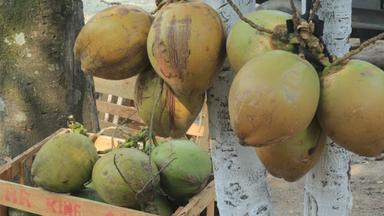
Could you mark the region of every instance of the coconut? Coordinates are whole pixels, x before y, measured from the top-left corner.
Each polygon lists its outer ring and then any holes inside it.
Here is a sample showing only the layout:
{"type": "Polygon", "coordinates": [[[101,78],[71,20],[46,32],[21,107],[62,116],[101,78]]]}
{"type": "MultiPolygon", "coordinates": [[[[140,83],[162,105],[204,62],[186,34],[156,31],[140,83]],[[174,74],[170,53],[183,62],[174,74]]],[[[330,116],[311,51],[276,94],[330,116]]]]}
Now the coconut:
{"type": "Polygon", "coordinates": [[[149,65],[149,62],[146,50],[146,45],[147,37],[152,21],[151,15],[139,7],[131,5],[118,5],[103,10],[91,18],[82,28],[76,39],[74,49],[75,56],[81,60],[81,68],[86,73],[91,73],[97,77],[115,80],[129,78],[142,71],[149,65]]]}
{"type": "Polygon", "coordinates": [[[158,172],[156,165],[152,162],[146,154],[136,149],[122,148],[111,151],[99,159],[95,165],[93,170],[92,177],[93,186],[101,198],[106,202],[113,205],[132,208],[138,208],[153,200],[155,195],[154,190],[159,184],[159,178],[155,176],[158,172]]]}
{"type": "Polygon", "coordinates": [[[182,95],[201,94],[207,90],[211,84],[222,64],[225,56],[225,40],[224,29],[220,17],[215,10],[208,5],[200,1],[182,1],[169,4],[163,7],[159,12],[154,20],[149,33],[147,43],[148,54],[151,63],[155,70],[174,91],[177,95],[182,95]]]}
{"type": "Polygon", "coordinates": [[[71,194],[74,196],[82,198],[91,200],[100,202],[104,202],[101,198],[97,193],[97,192],[94,188],[93,183],[88,183],[90,184],[85,185],[85,189],[82,190],[78,192],[71,194]]]}
{"type": "Polygon", "coordinates": [[[164,196],[156,193],[155,198],[152,202],[149,202],[143,211],[154,214],[162,216],[171,216],[173,212],[169,200],[164,196]]]}
{"type": "Polygon", "coordinates": [[[82,189],[84,184],[91,178],[92,169],[98,158],[97,152],[91,140],[87,137],[83,135],[72,133],[66,133],[57,136],[48,141],[37,153],[32,165],[31,172],[33,180],[37,185],[49,191],[66,193],[69,192],[74,192],[82,189]]]}
{"type": "Polygon", "coordinates": [[[200,192],[205,187],[210,176],[212,167],[210,158],[207,152],[190,140],[178,139],[164,142],[154,148],[151,155],[153,160],[162,172],[160,173],[162,189],[171,197],[176,200],[185,200],[200,192]]]}
{"type": "Polygon", "coordinates": [[[330,69],[333,73],[324,76],[321,83],[321,96],[319,105],[318,116],[321,125],[325,130],[329,137],[333,139],[336,143],[357,154],[365,156],[375,156],[383,152],[384,148],[384,114],[383,110],[384,104],[384,71],[372,64],[365,61],[357,60],[350,60],[347,64],[330,68],[323,72],[326,74],[330,69]]]}
{"type": "Polygon", "coordinates": [[[245,65],[241,69],[237,74],[230,88],[228,104],[231,126],[243,144],[247,145],[260,146],[281,142],[286,140],[307,128],[311,122],[315,114],[318,103],[320,91],[320,87],[318,75],[313,67],[310,63],[296,55],[286,51],[277,50],[267,52],[252,59],[245,65]]]}
{"type": "Polygon", "coordinates": [[[195,119],[200,112],[204,102],[205,94],[201,94],[186,96],[176,96],[168,85],[152,70],[148,70],[139,75],[135,86],[135,103],[139,115],[147,125],[151,125],[152,112],[154,112],[152,122],[152,128],[156,135],[164,137],[172,137],[176,138],[184,136],[186,132],[192,124],[195,119]]]}
{"type": "Polygon", "coordinates": [[[35,214],[28,212],[23,211],[18,209],[12,208],[8,208],[8,214],[6,215],[11,216],[37,216],[37,214],[35,214]]]}
{"type": "MultiPolygon", "coordinates": [[[[293,46],[287,43],[281,42],[278,37],[275,37],[270,34],[261,32],[253,28],[248,24],[241,20],[239,20],[234,25],[230,31],[227,40],[227,52],[230,65],[234,72],[238,72],[245,63],[254,57],[264,52],[276,49],[293,50],[293,46]]],[[[286,20],[291,19],[291,15],[282,11],[274,10],[258,10],[245,15],[245,17],[262,27],[272,30],[279,28],[282,29],[286,29],[286,20]]]]}
{"type": "Polygon", "coordinates": [[[283,143],[278,143],[262,147],[256,148],[256,152],[259,158],[269,173],[278,178],[283,178],[287,181],[292,182],[298,180],[308,172],[319,160],[325,146],[326,140],[326,135],[315,119],[308,128],[283,143]]]}

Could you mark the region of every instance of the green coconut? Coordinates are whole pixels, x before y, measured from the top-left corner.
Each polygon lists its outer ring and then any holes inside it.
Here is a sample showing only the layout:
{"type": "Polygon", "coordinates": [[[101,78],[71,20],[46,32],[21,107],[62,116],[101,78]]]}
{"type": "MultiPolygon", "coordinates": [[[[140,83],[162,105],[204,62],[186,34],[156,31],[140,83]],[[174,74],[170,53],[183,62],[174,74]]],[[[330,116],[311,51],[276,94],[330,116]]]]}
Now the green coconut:
{"type": "Polygon", "coordinates": [[[261,146],[284,141],[304,130],[308,127],[315,115],[320,94],[320,82],[316,71],[310,63],[296,55],[287,51],[277,50],[273,50],[265,53],[254,58],[241,68],[237,74],[230,88],[228,104],[231,125],[234,131],[241,141],[246,145],[261,146]]]}
{"type": "Polygon", "coordinates": [[[159,169],[163,169],[160,175],[162,189],[171,197],[176,200],[184,200],[189,198],[201,191],[205,187],[210,176],[212,167],[210,158],[207,152],[190,140],[177,139],[173,140],[167,141],[154,148],[151,155],[154,162],[155,162],[159,169]]]}
{"type": "Polygon", "coordinates": [[[12,208],[8,208],[8,216],[37,216],[37,214],[35,214],[28,212],[23,211],[18,209],[12,208]]]}
{"type": "Polygon", "coordinates": [[[139,75],[135,87],[135,103],[139,115],[147,125],[153,125],[152,128],[156,135],[163,137],[171,137],[176,138],[183,137],[194,121],[200,112],[204,102],[205,94],[194,94],[187,96],[176,96],[168,85],[152,70],[147,70],[139,75]],[[151,118],[154,110],[153,119],[151,118]]]}
{"type": "Polygon", "coordinates": [[[146,154],[136,149],[122,148],[109,152],[98,160],[94,167],[92,177],[92,181],[95,189],[101,198],[107,203],[119,206],[133,208],[138,208],[146,205],[146,203],[154,200],[155,190],[159,184],[159,178],[155,177],[158,172],[156,165],[152,162],[146,154]]]}
{"type": "Polygon", "coordinates": [[[155,194],[155,199],[151,202],[149,202],[143,211],[154,214],[162,216],[171,216],[173,212],[171,206],[171,204],[167,198],[168,197],[162,196],[164,195],[157,194],[156,196],[155,194]]]}
{"type": "Polygon", "coordinates": [[[86,185],[85,184],[85,189],[82,190],[78,192],[71,194],[74,196],[91,200],[100,202],[104,202],[102,198],[98,195],[96,190],[94,188],[93,183],[91,183],[86,185]]]}
{"type": "Polygon", "coordinates": [[[327,70],[323,72],[328,74],[329,70],[336,73],[324,76],[321,83],[321,95],[318,112],[318,117],[321,125],[325,130],[329,137],[333,139],[336,143],[357,154],[364,156],[376,156],[384,151],[384,71],[372,64],[365,61],[357,60],[350,60],[347,64],[326,69],[327,70]]]}
{"type": "Polygon", "coordinates": [[[298,180],[308,172],[319,160],[325,146],[326,140],[326,135],[315,119],[308,128],[282,143],[278,143],[262,147],[256,148],[256,152],[259,158],[265,167],[269,172],[272,175],[279,178],[283,178],[287,181],[292,182],[298,180]]]}
{"type": "Polygon", "coordinates": [[[40,150],[37,154],[33,162],[31,171],[33,180],[37,185],[49,191],[65,193],[74,192],[83,188],[83,186],[91,177],[93,167],[98,158],[97,152],[91,140],[87,137],[79,134],[71,133],[66,133],[57,136],[47,142],[40,150]]]}
{"type": "MultiPolygon", "coordinates": [[[[276,49],[293,50],[293,46],[287,43],[280,42],[277,37],[273,37],[271,34],[263,33],[253,28],[248,24],[241,20],[240,20],[234,24],[234,25],[230,31],[227,40],[227,49],[228,59],[232,69],[237,73],[245,63],[254,57],[264,52],[276,49]]],[[[277,28],[281,28],[284,30],[287,20],[291,19],[291,15],[282,11],[274,10],[258,10],[245,15],[245,17],[262,27],[272,30],[277,28]]]]}

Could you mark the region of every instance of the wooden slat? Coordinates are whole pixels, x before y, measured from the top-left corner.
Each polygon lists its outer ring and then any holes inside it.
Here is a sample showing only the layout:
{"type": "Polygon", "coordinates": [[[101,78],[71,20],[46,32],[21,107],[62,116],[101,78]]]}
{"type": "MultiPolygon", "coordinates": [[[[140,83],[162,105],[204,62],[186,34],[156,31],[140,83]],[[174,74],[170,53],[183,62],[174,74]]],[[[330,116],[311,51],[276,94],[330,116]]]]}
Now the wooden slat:
{"type": "Polygon", "coordinates": [[[215,214],[215,200],[214,200],[207,206],[206,215],[207,216],[214,216],[215,214]]]}
{"type": "MultiPolygon", "coordinates": [[[[130,135],[131,133],[132,132],[136,132],[142,129],[143,127],[144,126],[136,123],[137,122],[132,122],[120,127],[124,128],[124,130],[129,132],[130,135]]],[[[111,122],[109,122],[102,120],[99,119],[99,123],[101,128],[112,127],[116,127],[117,125],[111,122]]]]}
{"type": "Polygon", "coordinates": [[[110,205],[103,203],[62,194],[54,193],[42,190],[38,188],[31,187],[0,180],[0,204],[42,215],[51,216],[76,215],[108,216],[155,216],[155,215],[135,210],[110,205]]]}
{"type": "Polygon", "coordinates": [[[96,92],[97,92],[105,94],[110,94],[116,96],[118,96],[132,100],[134,97],[134,87],[136,80],[136,76],[131,78],[122,80],[108,80],[95,77],[94,76],[95,88],[96,92]]]}
{"type": "Polygon", "coordinates": [[[201,128],[198,134],[195,135],[195,140],[197,144],[207,151],[210,152],[209,137],[209,130],[208,111],[207,105],[208,104],[204,103],[202,110],[200,114],[200,120],[199,124],[201,128]]]}
{"type": "Polygon", "coordinates": [[[190,199],[188,204],[184,207],[183,208],[179,208],[173,215],[174,216],[198,216],[211,202],[215,200],[215,194],[214,183],[212,180],[205,188],[205,189],[191,199],[190,199]]]}
{"type": "Polygon", "coordinates": [[[139,116],[138,117],[137,110],[133,107],[131,107],[120,105],[107,102],[98,100],[96,100],[97,110],[100,112],[108,113],[110,114],[119,116],[123,118],[127,118],[129,119],[143,124],[143,122],[139,116]]]}
{"type": "MultiPolygon", "coordinates": [[[[118,124],[119,122],[120,115],[114,115],[113,117],[113,121],[111,121],[115,124],[118,124]]],[[[117,104],[118,105],[122,105],[123,99],[122,97],[118,97],[116,105],[117,104]]]]}
{"type": "Polygon", "coordinates": [[[119,141],[120,142],[124,142],[124,140],[119,138],[115,138],[113,139],[113,143],[112,142],[112,137],[108,136],[99,136],[95,141],[95,146],[98,151],[104,151],[112,148],[112,145],[113,144],[115,145],[113,147],[116,147],[119,141]]]}
{"type": "Polygon", "coordinates": [[[200,137],[203,136],[205,128],[200,125],[195,123],[191,125],[191,126],[186,133],[188,135],[200,137]]]}
{"type": "MultiPolygon", "coordinates": [[[[104,116],[104,120],[107,121],[108,121],[110,116],[109,112],[105,112],[104,116]]],[[[112,103],[113,95],[107,95],[107,101],[108,103],[112,103]]]]}

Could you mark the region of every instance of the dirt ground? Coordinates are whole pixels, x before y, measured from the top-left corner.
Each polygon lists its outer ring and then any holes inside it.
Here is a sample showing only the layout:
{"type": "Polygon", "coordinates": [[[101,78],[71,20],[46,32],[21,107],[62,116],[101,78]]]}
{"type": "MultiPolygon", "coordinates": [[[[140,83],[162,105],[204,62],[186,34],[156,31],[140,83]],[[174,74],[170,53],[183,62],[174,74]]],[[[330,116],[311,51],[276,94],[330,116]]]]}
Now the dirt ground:
{"type": "MultiPolygon", "coordinates": [[[[353,207],[351,216],[384,216],[384,161],[377,161],[373,158],[359,157],[353,154],[352,158],[351,177],[351,187],[353,194],[353,207]]],[[[283,180],[269,176],[268,179],[273,202],[274,215],[279,216],[303,216],[304,185],[304,178],[303,178],[296,182],[292,183],[288,183],[283,180]]]]}

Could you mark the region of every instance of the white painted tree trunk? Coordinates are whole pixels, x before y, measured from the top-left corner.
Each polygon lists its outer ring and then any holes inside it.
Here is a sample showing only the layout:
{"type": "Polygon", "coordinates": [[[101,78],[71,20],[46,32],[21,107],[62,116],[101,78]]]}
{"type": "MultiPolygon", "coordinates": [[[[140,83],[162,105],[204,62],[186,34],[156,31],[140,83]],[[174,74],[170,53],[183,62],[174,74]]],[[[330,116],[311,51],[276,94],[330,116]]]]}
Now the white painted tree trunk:
{"type": "MultiPolygon", "coordinates": [[[[238,139],[230,127],[228,110],[227,97],[233,77],[233,74],[227,65],[220,74],[213,86],[208,92],[209,124],[211,147],[216,189],[217,200],[219,211],[221,216],[241,216],[245,215],[254,216],[263,216],[272,215],[270,195],[268,189],[266,179],[266,171],[257,157],[254,148],[241,146],[238,139]]],[[[218,11],[227,27],[228,30],[239,18],[225,0],[204,0],[218,11]]],[[[255,10],[255,0],[235,0],[234,2],[240,7],[243,13],[249,12],[255,10]]]]}
{"type": "MultiPolygon", "coordinates": [[[[352,194],[350,188],[350,153],[329,140],[329,144],[320,161],[306,176],[305,194],[304,203],[304,216],[345,216],[349,215],[352,207],[352,194]]],[[[349,50],[348,38],[351,32],[351,0],[321,0],[321,7],[318,13],[320,18],[325,22],[323,39],[330,53],[340,57],[349,50]]]]}

